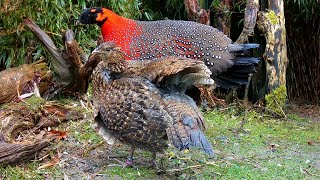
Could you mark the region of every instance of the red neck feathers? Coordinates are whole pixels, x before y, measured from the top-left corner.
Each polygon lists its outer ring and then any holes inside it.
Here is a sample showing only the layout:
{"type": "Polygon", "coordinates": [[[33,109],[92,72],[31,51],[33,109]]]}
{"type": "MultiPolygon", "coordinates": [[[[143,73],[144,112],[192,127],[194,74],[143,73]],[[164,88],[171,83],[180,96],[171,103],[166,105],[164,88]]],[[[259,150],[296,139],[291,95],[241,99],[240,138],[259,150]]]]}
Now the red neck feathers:
{"type": "Polygon", "coordinates": [[[121,46],[122,50],[126,53],[126,59],[132,59],[130,52],[130,45],[134,37],[139,36],[140,34],[140,29],[135,21],[118,15],[112,11],[104,8],[103,10],[103,14],[100,15],[103,20],[106,16],[108,18],[107,19],[104,23],[101,28],[102,35],[104,39],[105,43],[107,41],[112,41],[117,44],[115,45],[121,46]]]}

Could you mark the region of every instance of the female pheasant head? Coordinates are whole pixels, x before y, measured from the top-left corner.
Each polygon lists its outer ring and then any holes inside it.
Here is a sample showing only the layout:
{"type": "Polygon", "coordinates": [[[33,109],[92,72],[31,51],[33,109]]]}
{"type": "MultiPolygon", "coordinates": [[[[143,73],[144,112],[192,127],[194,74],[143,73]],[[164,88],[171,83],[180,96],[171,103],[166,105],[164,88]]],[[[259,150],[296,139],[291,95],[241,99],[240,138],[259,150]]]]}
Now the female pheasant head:
{"type": "Polygon", "coordinates": [[[94,61],[101,62],[98,64],[111,73],[121,73],[125,71],[127,66],[127,63],[124,57],[124,52],[122,52],[120,47],[116,46],[115,43],[111,42],[105,42],[101,44],[90,54],[89,61],[94,61]]]}

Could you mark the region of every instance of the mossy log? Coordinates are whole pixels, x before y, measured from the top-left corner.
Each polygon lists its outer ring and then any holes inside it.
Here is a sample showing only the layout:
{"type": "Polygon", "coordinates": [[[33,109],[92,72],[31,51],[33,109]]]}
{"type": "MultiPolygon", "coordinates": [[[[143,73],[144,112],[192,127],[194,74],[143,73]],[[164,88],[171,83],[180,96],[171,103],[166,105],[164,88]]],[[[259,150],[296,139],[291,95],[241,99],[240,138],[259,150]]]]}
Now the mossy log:
{"type": "Polygon", "coordinates": [[[268,87],[267,91],[269,93],[281,86],[286,84],[286,70],[288,62],[287,54],[286,37],[285,21],[284,12],[284,6],[283,1],[273,0],[269,0],[269,12],[260,11],[258,14],[258,19],[257,24],[259,29],[264,33],[266,40],[266,48],[263,57],[266,64],[266,68],[268,87]]]}

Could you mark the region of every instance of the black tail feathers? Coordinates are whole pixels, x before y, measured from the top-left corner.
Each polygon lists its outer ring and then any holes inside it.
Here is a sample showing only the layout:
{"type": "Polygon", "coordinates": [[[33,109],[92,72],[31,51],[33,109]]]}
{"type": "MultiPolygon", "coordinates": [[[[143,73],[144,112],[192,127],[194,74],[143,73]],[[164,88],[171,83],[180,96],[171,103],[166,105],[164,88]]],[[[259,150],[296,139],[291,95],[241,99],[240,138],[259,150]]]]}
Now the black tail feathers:
{"type": "Polygon", "coordinates": [[[218,86],[225,89],[228,89],[240,86],[248,83],[248,78],[250,73],[252,73],[256,72],[256,68],[259,64],[260,60],[260,58],[254,57],[247,57],[242,55],[251,49],[258,48],[259,44],[252,43],[250,44],[230,44],[228,48],[229,48],[229,52],[233,52],[235,56],[236,57],[232,60],[234,64],[232,67],[228,69],[228,70],[217,77],[213,78],[218,86]]]}

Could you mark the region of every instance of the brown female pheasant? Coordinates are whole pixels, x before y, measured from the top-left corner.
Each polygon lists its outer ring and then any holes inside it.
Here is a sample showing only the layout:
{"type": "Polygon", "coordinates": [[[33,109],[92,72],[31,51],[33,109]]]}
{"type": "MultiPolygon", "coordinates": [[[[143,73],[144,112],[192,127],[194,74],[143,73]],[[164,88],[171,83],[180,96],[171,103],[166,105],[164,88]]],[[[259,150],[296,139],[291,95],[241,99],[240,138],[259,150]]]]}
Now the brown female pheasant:
{"type": "Polygon", "coordinates": [[[124,54],[114,43],[106,42],[95,49],[89,58],[90,61],[94,60],[99,62],[92,75],[93,102],[96,118],[100,125],[99,130],[101,132],[106,131],[122,142],[128,144],[132,147],[127,162],[128,166],[132,164],[133,153],[135,148],[141,148],[152,152],[155,157],[157,152],[162,152],[168,145],[166,138],[177,148],[181,150],[193,147],[198,147],[211,156],[214,154],[210,143],[205,136],[203,132],[205,128],[204,118],[196,105],[192,99],[183,93],[188,87],[199,84],[206,85],[211,85],[215,82],[210,78],[211,72],[207,68],[202,61],[192,60],[182,60],[176,57],[169,57],[153,61],[125,61],[124,54]]]}

